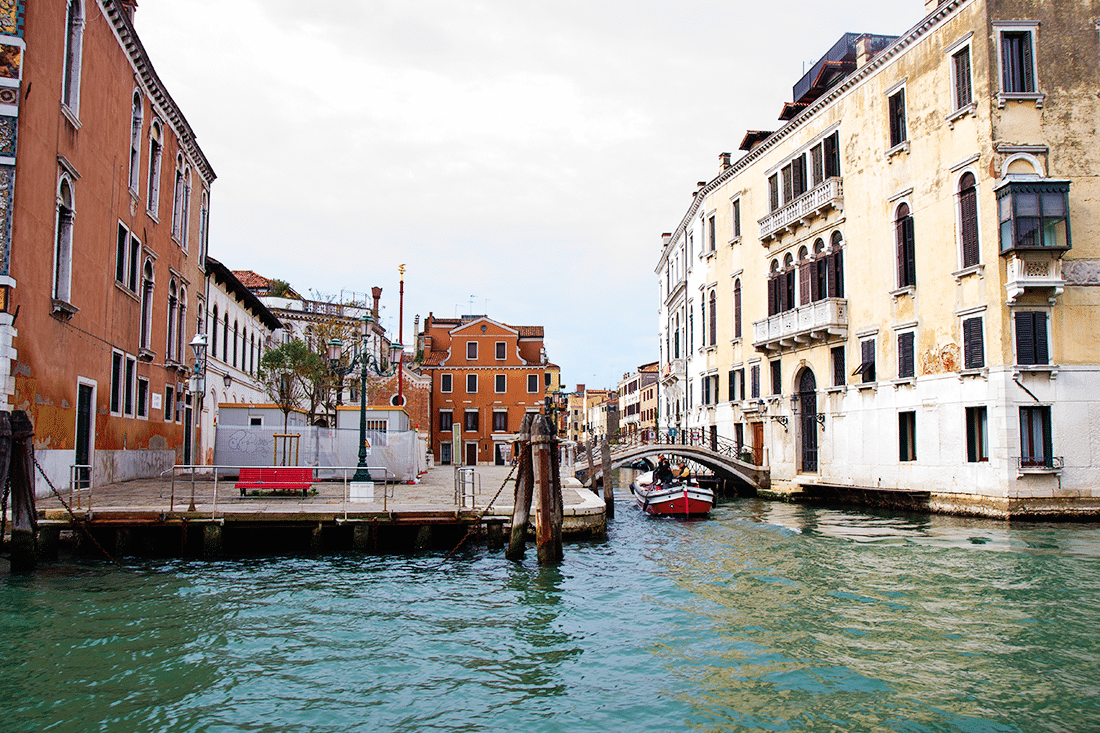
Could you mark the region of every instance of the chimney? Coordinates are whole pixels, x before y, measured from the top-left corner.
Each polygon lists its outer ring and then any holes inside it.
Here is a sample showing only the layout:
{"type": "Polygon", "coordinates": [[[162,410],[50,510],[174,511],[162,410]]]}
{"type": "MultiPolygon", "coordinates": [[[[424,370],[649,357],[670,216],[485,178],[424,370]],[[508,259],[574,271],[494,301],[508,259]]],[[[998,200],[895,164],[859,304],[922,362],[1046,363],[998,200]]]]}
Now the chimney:
{"type": "Polygon", "coordinates": [[[376,286],[372,288],[372,295],[373,301],[372,314],[375,320],[377,321],[379,314],[379,303],[382,292],[382,288],[376,286]]]}
{"type": "Polygon", "coordinates": [[[138,0],[118,0],[120,7],[127,16],[131,23],[133,23],[138,0]]]}
{"type": "Polygon", "coordinates": [[[662,250],[670,244],[672,235],[671,233],[662,233],[661,237],[662,243],[662,250]]]}
{"type": "Polygon", "coordinates": [[[727,152],[719,153],[719,171],[722,172],[728,169],[731,165],[731,153],[727,152]]]}
{"type": "MultiPolygon", "coordinates": [[[[870,49],[870,39],[866,36],[861,36],[856,41],[856,68],[861,68],[867,64],[873,56],[873,54],[870,49]]],[[[936,3],[938,0],[926,0],[926,2],[936,3]]]]}

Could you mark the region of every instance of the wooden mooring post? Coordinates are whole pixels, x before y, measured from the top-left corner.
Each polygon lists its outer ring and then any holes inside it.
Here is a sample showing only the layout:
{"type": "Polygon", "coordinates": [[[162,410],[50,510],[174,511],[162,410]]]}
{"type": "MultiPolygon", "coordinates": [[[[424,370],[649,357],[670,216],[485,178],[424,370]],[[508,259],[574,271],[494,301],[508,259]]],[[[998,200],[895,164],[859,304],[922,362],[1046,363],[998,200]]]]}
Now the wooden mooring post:
{"type": "Polygon", "coordinates": [[[586,444],[586,449],[588,469],[588,487],[594,492],[596,492],[594,461],[594,457],[595,443],[593,439],[589,438],[586,444]]]}
{"type": "Polygon", "coordinates": [[[25,572],[35,569],[37,561],[37,513],[35,505],[33,438],[33,426],[25,411],[15,411],[10,414],[0,411],[0,486],[4,485],[10,475],[12,520],[10,562],[12,571],[25,572]]]}
{"type": "Polygon", "coordinates": [[[605,502],[605,511],[607,519],[614,519],[614,485],[611,476],[611,453],[608,440],[606,438],[602,440],[601,448],[602,458],[602,477],[603,495],[605,502]]]}
{"type": "Polygon", "coordinates": [[[560,562],[563,556],[562,545],[563,503],[560,479],[560,448],[554,425],[546,416],[532,414],[525,417],[520,429],[516,446],[517,474],[511,536],[505,557],[517,561],[524,556],[527,531],[532,501],[535,501],[535,533],[539,565],[560,562]]]}

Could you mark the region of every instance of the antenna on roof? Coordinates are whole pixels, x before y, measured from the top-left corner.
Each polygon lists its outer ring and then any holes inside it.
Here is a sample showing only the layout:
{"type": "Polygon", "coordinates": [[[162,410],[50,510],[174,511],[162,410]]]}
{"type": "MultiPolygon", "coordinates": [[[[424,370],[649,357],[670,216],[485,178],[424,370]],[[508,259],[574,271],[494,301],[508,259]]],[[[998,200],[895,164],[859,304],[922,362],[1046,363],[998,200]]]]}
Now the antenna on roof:
{"type": "Polygon", "coordinates": [[[469,313],[473,315],[473,303],[475,299],[475,295],[471,294],[470,296],[470,300],[469,313]]]}

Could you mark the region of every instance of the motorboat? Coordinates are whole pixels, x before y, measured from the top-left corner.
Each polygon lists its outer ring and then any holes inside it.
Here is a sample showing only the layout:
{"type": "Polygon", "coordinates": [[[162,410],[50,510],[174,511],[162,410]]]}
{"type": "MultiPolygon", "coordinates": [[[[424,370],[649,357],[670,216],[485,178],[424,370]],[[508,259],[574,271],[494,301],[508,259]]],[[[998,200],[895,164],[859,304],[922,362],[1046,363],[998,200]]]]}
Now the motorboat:
{"type": "Polygon", "coordinates": [[[673,479],[670,483],[662,484],[655,480],[653,470],[638,476],[630,487],[640,507],[646,514],[688,517],[708,515],[714,503],[714,493],[711,489],[699,486],[694,480],[673,479]]]}

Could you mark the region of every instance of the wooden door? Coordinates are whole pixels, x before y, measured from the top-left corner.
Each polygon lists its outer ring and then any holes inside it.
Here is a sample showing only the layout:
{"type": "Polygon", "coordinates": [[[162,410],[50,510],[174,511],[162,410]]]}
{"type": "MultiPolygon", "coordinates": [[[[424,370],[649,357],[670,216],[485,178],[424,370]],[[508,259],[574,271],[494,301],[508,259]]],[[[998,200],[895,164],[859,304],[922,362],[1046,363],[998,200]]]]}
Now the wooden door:
{"type": "Polygon", "coordinates": [[[753,463],[758,466],[763,465],[763,454],[764,426],[762,422],[751,423],[752,431],[752,443],[753,463]]]}
{"type": "Polygon", "coordinates": [[[465,444],[466,456],[465,465],[470,466],[477,466],[477,448],[478,446],[476,442],[469,442],[465,444]]]}

